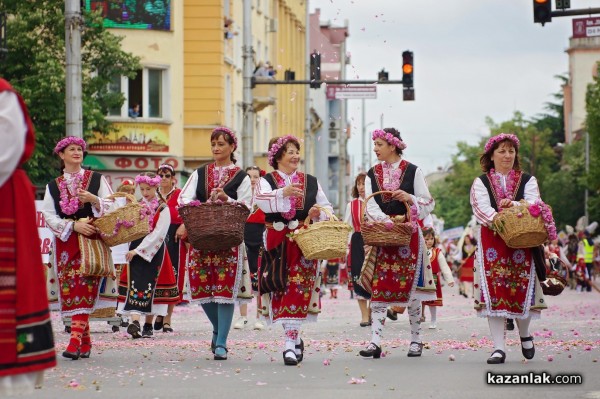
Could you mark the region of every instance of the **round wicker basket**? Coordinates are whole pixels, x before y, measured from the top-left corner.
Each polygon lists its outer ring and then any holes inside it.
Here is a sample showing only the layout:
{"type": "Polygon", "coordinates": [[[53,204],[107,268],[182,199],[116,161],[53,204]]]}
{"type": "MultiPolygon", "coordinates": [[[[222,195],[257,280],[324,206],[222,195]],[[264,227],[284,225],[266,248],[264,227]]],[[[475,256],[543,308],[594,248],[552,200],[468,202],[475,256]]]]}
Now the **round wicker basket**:
{"type": "Polygon", "coordinates": [[[246,221],[250,213],[249,209],[244,204],[238,203],[222,203],[208,202],[203,203],[199,206],[185,206],[180,208],[179,212],[183,219],[188,233],[188,239],[193,247],[198,250],[211,251],[218,251],[232,248],[238,246],[243,242],[244,236],[244,229],[246,221]]]}
{"type": "Polygon", "coordinates": [[[541,216],[533,217],[528,210],[528,203],[522,199],[519,205],[503,209],[493,221],[493,228],[501,237],[509,248],[529,248],[538,246],[544,243],[548,238],[548,234],[541,216]]]}
{"type": "Polygon", "coordinates": [[[391,194],[391,191],[379,191],[372,194],[364,200],[361,222],[361,231],[365,245],[381,247],[396,246],[406,246],[410,244],[413,231],[413,227],[410,214],[410,207],[408,203],[404,203],[406,207],[407,211],[405,220],[392,218],[393,226],[390,227],[383,222],[366,221],[366,217],[368,213],[367,208],[367,202],[376,195],[383,194],[391,194]]]}
{"type": "Polygon", "coordinates": [[[304,224],[305,228],[301,228],[295,231],[292,237],[300,248],[305,258],[311,260],[325,260],[345,257],[348,243],[348,236],[352,228],[346,223],[341,221],[327,209],[318,206],[316,207],[326,212],[330,219],[329,221],[323,221],[310,224],[310,217],[306,218],[304,224]]]}
{"type": "Polygon", "coordinates": [[[138,202],[133,195],[124,193],[117,192],[106,198],[111,199],[121,197],[125,197],[130,201],[123,207],[119,208],[112,212],[95,220],[92,224],[100,230],[102,240],[109,246],[113,246],[130,242],[148,235],[150,230],[149,226],[150,222],[147,218],[141,219],[140,211],[142,207],[138,202]],[[134,225],[131,227],[120,226],[116,234],[113,233],[118,221],[133,221],[134,225]]]}

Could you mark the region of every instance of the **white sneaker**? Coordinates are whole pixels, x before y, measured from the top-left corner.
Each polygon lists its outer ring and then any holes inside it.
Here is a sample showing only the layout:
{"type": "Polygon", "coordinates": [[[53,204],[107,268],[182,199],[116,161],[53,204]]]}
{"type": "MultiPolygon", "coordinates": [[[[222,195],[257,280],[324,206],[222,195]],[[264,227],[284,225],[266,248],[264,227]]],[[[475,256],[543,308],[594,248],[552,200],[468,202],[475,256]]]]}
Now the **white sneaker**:
{"type": "Polygon", "coordinates": [[[242,316],[234,323],[234,329],[244,329],[246,326],[248,322],[247,318],[242,316]]]}
{"type": "Polygon", "coordinates": [[[264,330],[265,328],[265,326],[262,321],[258,320],[257,320],[254,325],[253,328],[255,330],[264,330]]]}
{"type": "Polygon", "coordinates": [[[436,329],[437,327],[435,323],[434,324],[430,324],[428,328],[431,329],[436,329]]]}

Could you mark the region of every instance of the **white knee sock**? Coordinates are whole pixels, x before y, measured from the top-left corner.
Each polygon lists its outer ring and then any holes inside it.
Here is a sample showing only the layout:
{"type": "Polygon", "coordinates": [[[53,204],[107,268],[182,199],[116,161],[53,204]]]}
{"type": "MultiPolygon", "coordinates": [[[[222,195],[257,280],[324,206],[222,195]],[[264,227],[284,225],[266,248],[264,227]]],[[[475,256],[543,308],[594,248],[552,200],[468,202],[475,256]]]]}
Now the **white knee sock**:
{"type": "MultiPolygon", "coordinates": [[[[531,321],[531,316],[527,317],[529,318],[523,319],[515,319],[517,325],[519,330],[519,335],[521,338],[525,338],[530,336],[529,330],[529,326],[531,321]]],[[[522,344],[523,348],[527,349],[531,349],[534,345],[532,341],[524,341],[526,342],[522,342],[522,344]]]]}
{"type": "Polygon", "coordinates": [[[421,343],[420,333],[421,327],[421,320],[420,322],[421,314],[421,302],[414,297],[409,303],[408,309],[408,313],[411,331],[411,342],[421,343]]]}
{"type": "Polygon", "coordinates": [[[431,317],[431,324],[436,324],[437,318],[437,307],[433,306],[429,306],[431,317]]]}
{"type": "Polygon", "coordinates": [[[285,338],[285,350],[291,350],[295,351],[296,341],[299,335],[299,331],[297,326],[292,323],[283,323],[284,332],[285,338]]]}
{"type": "Polygon", "coordinates": [[[381,340],[383,336],[383,329],[387,315],[387,307],[372,307],[371,313],[372,317],[372,335],[371,342],[377,345],[377,346],[381,346],[381,340]]]}
{"type": "MultiPolygon", "coordinates": [[[[488,322],[490,329],[491,336],[494,343],[494,350],[501,350],[506,353],[505,342],[505,318],[501,317],[488,317],[488,322]]],[[[497,353],[495,356],[500,357],[497,353]]]]}

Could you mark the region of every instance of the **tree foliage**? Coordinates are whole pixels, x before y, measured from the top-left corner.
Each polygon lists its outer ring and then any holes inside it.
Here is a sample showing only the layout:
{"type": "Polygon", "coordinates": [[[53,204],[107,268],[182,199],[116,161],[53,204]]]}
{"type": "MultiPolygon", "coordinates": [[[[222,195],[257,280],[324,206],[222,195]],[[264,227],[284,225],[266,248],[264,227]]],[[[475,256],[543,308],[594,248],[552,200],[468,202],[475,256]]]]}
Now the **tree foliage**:
{"type": "MultiPolygon", "coordinates": [[[[7,26],[7,39],[8,55],[0,64],[0,76],[9,81],[23,97],[28,106],[36,131],[36,150],[26,168],[34,184],[43,185],[56,176],[59,166],[59,160],[52,155],[52,150],[57,141],[65,134],[65,56],[65,21],[63,0],[0,0],[0,9],[9,15],[7,26]]],[[[109,108],[120,107],[124,100],[122,94],[109,92],[108,85],[112,77],[123,75],[133,77],[139,66],[139,59],[121,49],[121,39],[103,28],[100,14],[83,12],[86,23],[82,27],[82,81],[83,133],[86,138],[93,131],[108,133],[111,129],[110,123],[105,119],[109,108]]]]}
{"type": "Polygon", "coordinates": [[[589,85],[586,100],[586,125],[589,136],[589,151],[590,155],[589,172],[586,183],[590,194],[588,205],[589,216],[591,221],[600,221],[600,78],[596,76],[593,83],[589,85]]]}

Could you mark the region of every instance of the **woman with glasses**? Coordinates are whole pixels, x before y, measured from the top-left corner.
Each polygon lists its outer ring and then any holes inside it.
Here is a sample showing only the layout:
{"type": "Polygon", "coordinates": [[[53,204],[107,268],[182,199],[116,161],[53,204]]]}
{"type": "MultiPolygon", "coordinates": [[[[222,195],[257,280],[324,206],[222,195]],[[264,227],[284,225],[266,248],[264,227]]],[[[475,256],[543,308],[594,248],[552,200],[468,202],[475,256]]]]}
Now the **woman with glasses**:
{"type": "MultiPolygon", "coordinates": [[[[157,170],[157,175],[161,180],[158,190],[158,196],[166,203],[169,208],[171,219],[170,225],[165,240],[168,253],[174,270],[181,301],[183,291],[184,275],[183,270],[185,263],[181,269],[181,264],[184,260],[185,256],[185,247],[180,239],[183,233],[182,220],[176,208],[181,190],[176,185],[175,170],[173,166],[169,164],[161,164],[157,170]]],[[[167,315],[163,318],[162,316],[157,316],[153,326],[154,330],[158,331],[162,329],[163,332],[173,332],[171,325],[171,319],[175,303],[170,303],[168,307],[167,315]]]]}

